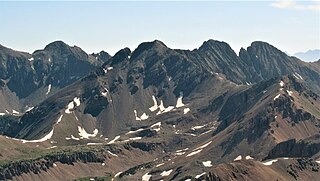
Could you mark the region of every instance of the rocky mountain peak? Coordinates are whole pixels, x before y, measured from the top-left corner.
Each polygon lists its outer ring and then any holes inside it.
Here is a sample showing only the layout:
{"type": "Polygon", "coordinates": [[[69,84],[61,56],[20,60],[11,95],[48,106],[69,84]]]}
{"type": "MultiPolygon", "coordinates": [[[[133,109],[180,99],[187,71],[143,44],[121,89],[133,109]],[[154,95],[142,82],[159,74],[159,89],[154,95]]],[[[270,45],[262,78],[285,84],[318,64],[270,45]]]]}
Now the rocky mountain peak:
{"type": "Polygon", "coordinates": [[[148,53],[157,51],[155,52],[161,53],[165,52],[168,48],[164,43],[158,40],[155,40],[151,42],[144,42],[139,45],[132,53],[131,59],[133,59],[137,58],[137,57],[145,52],[147,52],[148,53]]]}
{"type": "Polygon", "coordinates": [[[55,41],[47,45],[44,49],[45,50],[50,51],[58,49],[66,49],[71,47],[64,42],[59,40],[57,41],[55,41]]]}

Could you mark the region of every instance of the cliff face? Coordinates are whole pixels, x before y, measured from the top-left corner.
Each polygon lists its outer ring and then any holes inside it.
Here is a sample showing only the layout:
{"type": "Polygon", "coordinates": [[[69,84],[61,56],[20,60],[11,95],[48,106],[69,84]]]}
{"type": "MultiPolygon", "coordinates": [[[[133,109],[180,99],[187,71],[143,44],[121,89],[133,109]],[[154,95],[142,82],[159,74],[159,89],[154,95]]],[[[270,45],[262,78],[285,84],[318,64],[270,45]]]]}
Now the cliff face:
{"type": "Polygon", "coordinates": [[[216,181],[229,180],[255,180],[259,179],[264,180],[274,180],[272,179],[279,180],[316,180],[319,173],[319,165],[311,159],[305,158],[294,160],[287,162],[283,160],[281,164],[275,166],[271,165],[265,166],[259,163],[252,161],[239,162],[230,164],[223,164],[219,165],[197,179],[196,180],[216,181]],[[259,170],[258,172],[257,167],[259,170]]]}
{"type": "Polygon", "coordinates": [[[44,157],[39,159],[27,161],[19,161],[10,163],[0,166],[0,180],[12,179],[13,177],[22,175],[24,173],[29,173],[31,172],[35,174],[39,174],[46,171],[52,167],[53,167],[55,162],[59,162],[63,164],[71,164],[71,165],[76,162],[81,162],[86,163],[95,162],[102,163],[105,159],[102,153],[100,152],[89,151],[87,152],[77,152],[69,154],[65,153],[59,153],[47,156],[44,157]]]}
{"type": "Polygon", "coordinates": [[[320,149],[320,142],[317,140],[320,140],[320,136],[316,135],[312,140],[306,140],[296,141],[296,139],[292,139],[287,141],[282,142],[278,144],[271,150],[266,158],[267,159],[269,159],[283,157],[287,156],[288,157],[311,157],[318,153],[320,149]]]}

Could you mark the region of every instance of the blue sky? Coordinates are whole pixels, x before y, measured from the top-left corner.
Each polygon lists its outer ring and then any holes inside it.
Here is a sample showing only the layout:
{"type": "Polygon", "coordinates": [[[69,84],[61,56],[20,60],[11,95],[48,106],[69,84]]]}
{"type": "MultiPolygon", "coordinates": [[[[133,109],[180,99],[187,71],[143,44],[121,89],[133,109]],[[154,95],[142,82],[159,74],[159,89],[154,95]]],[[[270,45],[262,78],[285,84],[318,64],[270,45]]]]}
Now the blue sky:
{"type": "Polygon", "coordinates": [[[214,39],[228,42],[237,53],[240,48],[249,46],[251,42],[259,40],[268,42],[284,51],[291,53],[320,48],[320,16],[319,1],[304,2],[291,0],[286,2],[280,1],[224,1],[200,2],[98,2],[0,2],[0,44],[15,49],[30,52],[43,48],[49,43],[56,40],[62,40],[68,44],[79,46],[89,53],[104,50],[112,54],[124,47],[135,48],[142,42],[157,39],[162,41],[171,48],[192,49],[199,47],[205,40],[214,39]]]}

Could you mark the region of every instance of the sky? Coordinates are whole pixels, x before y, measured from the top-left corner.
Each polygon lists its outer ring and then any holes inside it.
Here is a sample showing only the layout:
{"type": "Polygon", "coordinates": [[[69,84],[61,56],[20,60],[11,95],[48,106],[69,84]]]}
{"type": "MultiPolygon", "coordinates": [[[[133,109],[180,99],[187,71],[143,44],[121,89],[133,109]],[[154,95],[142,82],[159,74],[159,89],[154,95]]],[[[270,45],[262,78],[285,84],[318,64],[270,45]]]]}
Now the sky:
{"type": "Polygon", "coordinates": [[[53,1],[41,2],[37,1],[29,2],[24,1],[14,2],[0,2],[0,44],[13,49],[32,53],[38,49],[42,49],[51,42],[61,40],[72,46],[77,45],[88,53],[99,52],[103,50],[108,52],[112,55],[124,47],[128,47],[133,51],[141,42],[150,41],[157,39],[163,42],[170,48],[188,49],[192,50],[199,47],[204,41],[211,39],[225,41],[238,53],[241,47],[247,48],[254,41],[265,41],[291,54],[312,49],[320,49],[320,1],[298,1],[288,0],[286,1],[207,1],[203,2],[181,1],[172,2],[168,1],[163,2],[149,1],[116,1],[77,2],[53,1]]]}

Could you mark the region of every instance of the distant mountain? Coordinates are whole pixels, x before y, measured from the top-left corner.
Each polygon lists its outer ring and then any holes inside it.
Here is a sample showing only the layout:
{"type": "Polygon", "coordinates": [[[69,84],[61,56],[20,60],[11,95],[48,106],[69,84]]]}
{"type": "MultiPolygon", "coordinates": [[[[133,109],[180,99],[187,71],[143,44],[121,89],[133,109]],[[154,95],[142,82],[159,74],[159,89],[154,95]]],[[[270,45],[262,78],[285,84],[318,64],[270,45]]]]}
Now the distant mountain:
{"type": "Polygon", "coordinates": [[[299,52],[294,54],[294,56],[304,61],[308,62],[312,62],[320,60],[320,49],[316,49],[314,50],[309,50],[305,52],[299,52]]]}
{"type": "MultiPolygon", "coordinates": [[[[75,56],[78,64],[89,61],[93,68],[82,73],[75,64],[67,65],[68,71],[57,72],[50,83],[56,87],[56,91],[35,105],[32,110],[14,115],[5,113],[0,116],[0,133],[6,136],[0,136],[0,160],[0,179],[20,178],[24,180],[39,180],[43,178],[71,180],[86,176],[108,177],[121,180],[255,180],[259,177],[263,180],[275,179],[292,180],[315,180],[319,174],[320,144],[320,69],[319,62],[308,63],[289,56],[275,47],[265,42],[253,42],[249,47],[241,49],[239,57],[226,42],[211,40],[206,41],[197,49],[191,51],[172,49],[160,41],[156,40],[151,42],[143,42],[134,51],[127,48],[121,49],[112,57],[108,57],[102,61],[96,61],[95,55],[87,55],[79,48],[66,46],[63,42],[57,42],[40,51],[40,55],[50,51],[58,62],[68,62],[66,57],[75,56]],[[69,81],[68,77],[79,74],[77,80],[69,81]],[[67,81],[60,87],[61,81],[67,81]],[[15,152],[8,152],[8,147],[15,152]]],[[[3,79],[0,83],[7,91],[7,81],[3,79]]],[[[57,70],[64,68],[63,64],[56,67],[57,70]]],[[[18,74],[24,71],[15,69],[18,74]]],[[[36,50],[32,57],[38,55],[36,50]]],[[[21,105],[17,97],[17,105],[21,105]]],[[[35,90],[42,89],[36,86],[35,90]]]]}

